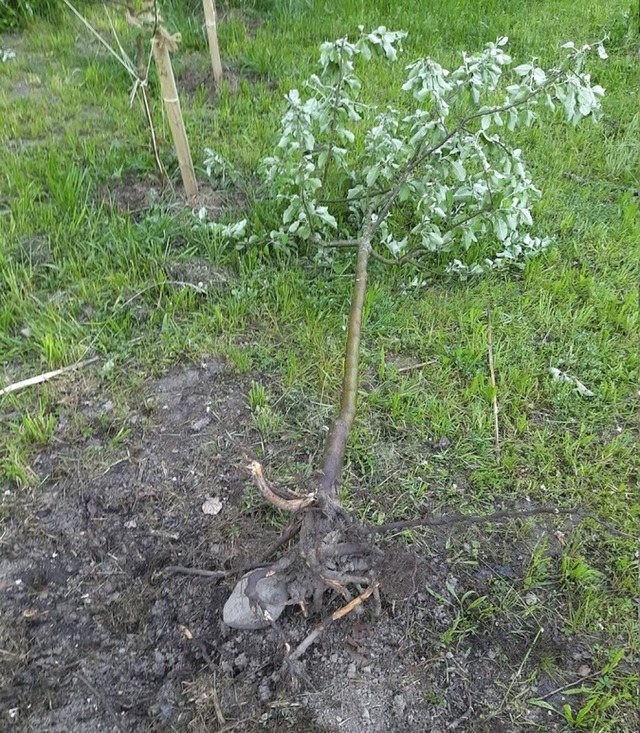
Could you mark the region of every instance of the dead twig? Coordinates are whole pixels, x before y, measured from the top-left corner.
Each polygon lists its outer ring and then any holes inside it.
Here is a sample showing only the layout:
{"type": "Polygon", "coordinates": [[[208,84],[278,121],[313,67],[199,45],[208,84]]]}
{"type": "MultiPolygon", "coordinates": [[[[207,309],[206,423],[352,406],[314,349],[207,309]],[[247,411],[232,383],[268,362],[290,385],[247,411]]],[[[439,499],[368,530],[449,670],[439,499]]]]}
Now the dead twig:
{"type": "Polygon", "coordinates": [[[464,524],[474,524],[527,518],[540,515],[574,516],[581,520],[590,519],[605,528],[611,535],[637,540],[636,536],[616,529],[606,522],[589,513],[583,512],[575,508],[571,509],[561,509],[553,507],[543,507],[536,509],[517,511],[501,511],[486,515],[466,515],[458,514],[439,517],[424,517],[413,520],[402,520],[388,523],[374,527],[369,527],[368,531],[373,534],[379,534],[394,531],[415,528],[423,526],[438,527],[459,523],[464,524]]]}
{"type": "Polygon", "coordinates": [[[196,568],[191,568],[179,565],[168,566],[164,569],[167,573],[180,574],[220,579],[225,577],[232,572],[230,571],[212,571],[196,568]]]}
{"type": "Polygon", "coordinates": [[[567,689],[584,682],[598,677],[604,673],[604,670],[599,670],[576,680],[574,680],[558,687],[542,696],[539,696],[532,699],[539,700],[545,700],[567,689]]]}
{"type": "Polygon", "coordinates": [[[398,373],[402,373],[410,371],[415,369],[419,369],[432,364],[437,363],[437,359],[433,359],[431,360],[415,364],[413,364],[398,368],[397,371],[398,373]]]}
{"type": "Polygon", "coordinates": [[[299,521],[287,526],[275,541],[271,543],[258,561],[237,566],[225,571],[215,571],[178,565],[167,566],[163,569],[168,573],[210,578],[216,580],[239,574],[243,574],[248,571],[257,569],[267,565],[269,558],[283,545],[299,532],[302,521],[299,521]]]}
{"type": "Polygon", "coordinates": [[[226,725],[226,720],[223,713],[218,694],[217,689],[217,677],[214,673],[214,683],[212,692],[213,702],[215,712],[218,723],[221,728],[226,725]]]}
{"type": "Polygon", "coordinates": [[[635,187],[621,185],[610,181],[582,177],[571,172],[566,172],[562,175],[568,179],[574,181],[580,185],[591,186],[600,186],[619,191],[626,192],[637,197],[639,194],[638,189],[634,188],[635,187]]]}
{"type": "Polygon", "coordinates": [[[259,562],[267,562],[273,554],[297,534],[300,530],[302,520],[289,524],[278,537],[270,544],[261,557],[259,562]]]}
{"type": "Polygon", "coordinates": [[[488,353],[490,373],[491,382],[493,390],[493,394],[492,398],[494,422],[495,440],[495,446],[496,456],[499,457],[500,453],[499,421],[498,412],[497,392],[495,374],[492,340],[492,310],[490,306],[488,312],[487,333],[488,353]]]}
{"type": "Polygon", "coordinates": [[[221,729],[226,725],[226,720],[223,714],[217,690],[217,669],[213,661],[206,648],[204,641],[201,639],[193,638],[194,645],[198,648],[206,663],[213,674],[213,683],[212,696],[214,708],[219,725],[221,729]]]}
{"type": "MultiPolygon", "coordinates": [[[[149,71],[151,56],[149,58],[149,63],[145,63],[144,37],[140,32],[136,37],[136,64],[138,77],[135,81],[132,96],[140,89],[143,108],[150,135],[152,150],[160,181],[163,186],[168,181],[164,168],[160,159],[152,114],[147,92],[149,71]]],[[[141,30],[143,26],[142,21],[138,20],[134,2],[129,0],[125,17],[129,25],[141,30]]]]}
{"type": "Polygon", "coordinates": [[[343,617],[352,611],[374,593],[379,584],[376,580],[370,586],[357,597],[348,603],[343,607],[332,614],[331,618],[333,622],[343,617]]]}
{"type": "Polygon", "coordinates": [[[20,390],[27,387],[42,383],[62,374],[86,367],[98,361],[100,357],[96,356],[84,361],[77,362],[74,364],[14,383],[0,390],[0,397],[7,394],[20,390]]]}

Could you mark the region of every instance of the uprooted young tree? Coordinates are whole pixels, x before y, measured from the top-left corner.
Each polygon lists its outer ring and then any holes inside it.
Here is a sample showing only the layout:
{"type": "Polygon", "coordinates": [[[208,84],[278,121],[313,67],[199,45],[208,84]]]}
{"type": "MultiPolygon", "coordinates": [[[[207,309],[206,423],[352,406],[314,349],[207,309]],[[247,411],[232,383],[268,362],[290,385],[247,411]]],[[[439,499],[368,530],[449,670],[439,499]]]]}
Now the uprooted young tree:
{"type": "MultiPolygon", "coordinates": [[[[544,250],[549,240],[530,235],[532,205],[541,197],[525,167],[522,152],[511,144],[515,128],[534,124],[542,107],[550,114],[557,108],[573,126],[588,117],[598,121],[603,88],[592,84],[584,65],[592,50],[603,59],[607,58],[601,43],[579,48],[565,43],[563,60],[554,68],[542,69],[535,60],[514,67],[506,50],[507,38],[500,38],[477,55],[462,54],[462,64],[452,72],[427,57],[410,64],[397,106],[381,110],[360,100],[361,82],[355,71],[359,59],[370,60],[374,54],[395,62],[405,34],[380,28],[352,42],[345,38],[321,45],[320,70],[304,84],[304,95],[294,89],[288,93],[281,138],[272,156],[263,160],[262,173],[281,207],[281,227],[270,234],[273,245],[314,247],[317,256],[327,256],[338,247],[356,252],[354,285],[347,335],[344,374],[339,412],[328,435],[322,463],[307,489],[296,494],[270,485],[257,461],[249,465],[255,483],[267,501],[292,513],[291,523],[271,549],[270,557],[298,533],[298,542],[273,562],[260,564],[239,581],[225,607],[224,620],[238,628],[277,627],[277,618],[287,606],[297,606],[304,613],[321,613],[327,591],[344,598],[344,605],[322,621],[296,649],[285,648],[289,669],[331,622],[357,608],[371,595],[379,606],[377,569],[382,555],[372,539],[387,529],[447,522],[447,518],[423,518],[374,528],[361,525],[340,505],[339,488],[347,443],[356,412],[360,336],[369,258],[391,265],[445,256],[449,259],[448,272],[464,278],[511,266],[524,267],[526,260],[544,250]]],[[[483,519],[494,520],[540,513],[571,513],[547,508],[530,512],[501,512],[483,519]]],[[[246,225],[244,221],[228,227],[210,225],[226,236],[242,239],[246,225]]],[[[216,154],[209,153],[208,168],[224,165],[216,154]]]]}

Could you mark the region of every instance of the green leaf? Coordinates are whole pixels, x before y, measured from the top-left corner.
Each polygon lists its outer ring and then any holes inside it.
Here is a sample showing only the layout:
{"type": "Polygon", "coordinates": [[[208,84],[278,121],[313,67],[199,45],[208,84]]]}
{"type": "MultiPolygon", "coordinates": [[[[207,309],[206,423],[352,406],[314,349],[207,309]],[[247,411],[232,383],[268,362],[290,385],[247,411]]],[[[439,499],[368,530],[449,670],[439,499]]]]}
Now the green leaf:
{"type": "Polygon", "coordinates": [[[518,66],[513,69],[514,73],[522,77],[528,75],[532,70],[532,64],[523,64],[518,66]]]}
{"type": "Polygon", "coordinates": [[[557,714],[560,712],[552,705],[544,700],[538,699],[528,699],[527,702],[528,704],[547,710],[551,711],[557,714]]]}
{"type": "Polygon", "coordinates": [[[592,688],[584,686],[580,686],[582,687],[568,689],[563,691],[562,695],[572,695],[583,694],[591,692],[592,688]]]}
{"type": "Polygon", "coordinates": [[[508,234],[508,229],[506,224],[503,219],[499,219],[495,221],[494,227],[496,235],[500,241],[504,241],[508,234]]]}
{"type": "Polygon", "coordinates": [[[379,166],[375,165],[368,170],[366,177],[366,183],[367,187],[372,187],[377,179],[379,174],[380,170],[379,166]]]}
{"type": "Polygon", "coordinates": [[[412,191],[411,186],[406,183],[401,186],[398,195],[398,199],[401,204],[406,201],[410,198],[412,191]]]}
{"type": "Polygon", "coordinates": [[[463,165],[458,161],[452,160],[454,161],[450,161],[451,166],[454,174],[457,179],[461,182],[465,181],[466,177],[466,172],[463,165]]]}
{"type": "Polygon", "coordinates": [[[568,90],[565,100],[564,98],[564,107],[565,113],[568,119],[571,120],[573,119],[576,104],[575,89],[572,88],[568,90]]]}

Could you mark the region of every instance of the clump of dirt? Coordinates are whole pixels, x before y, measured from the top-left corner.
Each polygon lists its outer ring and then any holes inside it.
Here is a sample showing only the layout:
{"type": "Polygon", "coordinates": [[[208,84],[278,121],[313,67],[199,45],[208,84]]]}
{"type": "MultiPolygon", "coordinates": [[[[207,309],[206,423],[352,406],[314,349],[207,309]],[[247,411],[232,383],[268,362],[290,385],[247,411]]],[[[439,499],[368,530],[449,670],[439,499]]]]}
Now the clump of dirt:
{"type": "Polygon", "coordinates": [[[204,209],[209,220],[215,220],[228,210],[242,208],[245,202],[243,197],[238,191],[215,190],[206,183],[200,181],[198,193],[195,198],[187,198],[181,184],[162,186],[156,175],[138,173],[132,171],[125,174],[121,179],[99,189],[97,199],[114,208],[121,214],[128,214],[137,222],[155,205],[178,210],[186,209],[196,213],[204,209]]]}
{"type": "MultiPolygon", "coordinates": [[[[234,375],[216,358],[199,365],[176,369],[145,386],[126,415],[97,386],[74,390],[73,385],[61,389],[56,440],[33,463],[45,482],[30,494],[6,486],[0,569],[0,729],[73,733],[124,731],[341,731],[363,733],[378,731],[519,731],[531,720],[550,732],[563,729],[544,710],[514,706],[510,692],[517,687],[519,700],[553,691],[558,681],[529,675],[540,654],[553,657],[554,667],[570,670],[586,662],[585,651],[558,631],[542,611],[514,630],[497,614],[482,616],[482,608],[459,600],[470,590],[476,600],[500,583],[513,587],[523,569],[517,555],[464,573],[442,541],[432,546],[387,544],[382,580],[382,613],[378,619],[352,614],[333,624],[303,658],[302,676],[294,680],[281,673],[285,642],[296,646],[321,618],[306,619],[292,608],[281,617],[282,635],[271,629],[259,632],[231,631],[222,621],[222,608],[237,578],[221,581],[166,571],[172,565],[223,570],[256,559],[278,533],[264,518],[275,513],[266,507],[261,519],[245,513],[248,477],[242,456],[261,445],[248,408],[249,378],[234,375]],[[206,514],[202,506],[212,497],[220,511],[206,514]],[[130,432],[126,444],[113,442],[124,426],[130,432]],[[544,645],[540,641],[542,620],[545,624],[544,645]]],[[[291,456],[299,455],[299,446],[291,444],[291,456]]],[[[335,597],[332,611],[343,603],[335,597]]]]}

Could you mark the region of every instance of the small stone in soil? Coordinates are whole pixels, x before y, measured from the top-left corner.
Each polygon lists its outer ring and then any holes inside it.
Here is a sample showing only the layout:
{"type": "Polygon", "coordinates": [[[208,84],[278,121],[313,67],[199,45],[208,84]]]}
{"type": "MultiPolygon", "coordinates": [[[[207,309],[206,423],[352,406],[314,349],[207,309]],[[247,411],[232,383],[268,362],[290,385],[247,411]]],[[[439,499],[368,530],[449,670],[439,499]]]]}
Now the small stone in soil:
{"type": "Polygon", "coordinates": [[[199,432],[209,425],[211,418],[207,416],[195,421],[191,425],[191,430],[194,432],[199,432]]]}

